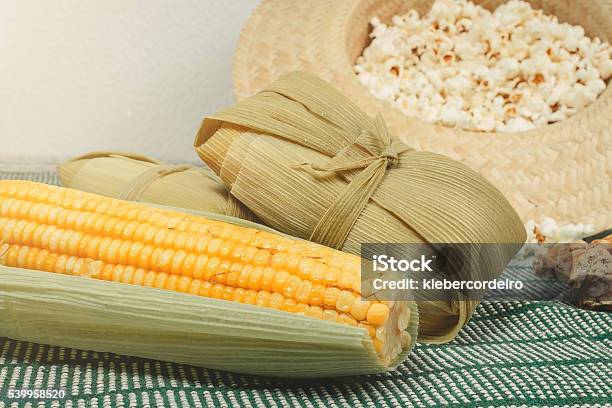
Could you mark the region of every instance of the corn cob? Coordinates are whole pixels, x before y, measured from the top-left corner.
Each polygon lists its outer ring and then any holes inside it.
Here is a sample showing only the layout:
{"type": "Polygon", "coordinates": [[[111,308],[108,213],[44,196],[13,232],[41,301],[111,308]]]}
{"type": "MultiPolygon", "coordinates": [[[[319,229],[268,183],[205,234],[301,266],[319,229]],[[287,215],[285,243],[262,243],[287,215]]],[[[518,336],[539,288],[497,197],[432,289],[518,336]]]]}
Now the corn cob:
{"type": "Polygon", "coordinates": [[[412,341],[405,330],[410,321],[410,310],[405,302],[384,302],[363,299],[360,292],[360,261],[358,257],[305,241],[292,239],[281,235],[180,213],[100,196],[84,192],[25,181],[0,181],[0,265],[51,272],[152,287],[270,308],[364,328],[368,333],[382,362],[388,365],[412,341]]]}

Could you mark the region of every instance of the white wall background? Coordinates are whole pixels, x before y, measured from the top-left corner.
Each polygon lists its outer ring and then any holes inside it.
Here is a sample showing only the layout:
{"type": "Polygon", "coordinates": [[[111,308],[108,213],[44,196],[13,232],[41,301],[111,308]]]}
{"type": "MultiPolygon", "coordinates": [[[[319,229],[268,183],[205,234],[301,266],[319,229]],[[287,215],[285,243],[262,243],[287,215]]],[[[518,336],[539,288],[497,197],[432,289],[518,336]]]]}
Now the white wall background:
{"type": "Polygon", "coordinates": [[[192,149],[193,139],[203,117],[233,102],[231,59],[241,28],[257,4],[257,0],[23,0],[0,0],[0,163],[6,166],[27,162],[52,163],[92,150],[134,150],[168,161],[198,161],[192,149]]]}

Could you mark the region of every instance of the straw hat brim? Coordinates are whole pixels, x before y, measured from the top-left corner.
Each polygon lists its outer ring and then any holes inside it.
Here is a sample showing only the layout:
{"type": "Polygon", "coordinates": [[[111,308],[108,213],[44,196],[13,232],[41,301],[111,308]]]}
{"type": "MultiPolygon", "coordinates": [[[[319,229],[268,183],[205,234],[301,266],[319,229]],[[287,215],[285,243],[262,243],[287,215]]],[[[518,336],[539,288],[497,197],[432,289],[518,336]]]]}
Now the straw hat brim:
{"type": "MultiPolygon", "coordinates": [[[[463,162],[482,174],[506,195],[524,221],[531,219],[540,221],[545,217],[552,217],[561,223],[578,222],[590,224],[600,231],[612,226],[612,86],[607,88],[597,101],[569,119],[526,132],[514,133],[475,133],[429,124],[417,119],[408,117],[391,106],[374,98],[365,87],[358,82],[352,67],[367,42],[370,18],[376,15],[383,20],[414,7],[421,13],[427,11],[433,1],[405,0],[264,0],[253,13],[242,32],[234,57],[233,74],[236,96],[239,101],[253,94],[285,73],[297,70],[306,70],[332,83],[372,116],[381,111],[393,134],[412,146],[444,154],[463,162]]],[[[612,0],[579,0],[570,2],[551,0],[531,0],[533,6],[555,15],[562,21],[583,25],[588,35],[612,42],[612,0]]],[[[492,9],[504,1],[500,0],[476,0],[479,4],[492,9]]]]}

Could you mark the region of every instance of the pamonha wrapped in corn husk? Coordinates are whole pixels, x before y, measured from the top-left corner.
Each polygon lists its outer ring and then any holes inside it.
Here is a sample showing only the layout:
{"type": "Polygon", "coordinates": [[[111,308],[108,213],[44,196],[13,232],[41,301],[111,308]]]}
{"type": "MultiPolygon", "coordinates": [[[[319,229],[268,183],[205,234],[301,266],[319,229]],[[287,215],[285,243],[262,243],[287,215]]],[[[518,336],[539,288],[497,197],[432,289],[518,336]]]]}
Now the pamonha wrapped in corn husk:
{"type": "Polygon", "coordinates": [[[99,151],[79,156],[58,165],[57,170],[63,186],[110,197],[215,213],[256,221],[254,215],[243,205],[234,199],[217,176],[208,169],[188,164],[168,164],[137,153],[125,152],[99,151]]]}
{"type": "MultiPolygon", "coordinates": [[[[196,152],[210,168],[217,173],[233,195],[266,224],[284,233],[357,254],[362,243],[476,243],[503,244],[487,255],[487,265],[473,274],[483,279],[495,279],[526,240],[526,234],[522,222],[504,196],[484,178],[464,165],[445,156],[412,149],[389,135],[381,115],[372,119],[328,83],[306,73],[296,72],[282,77],[257,94],[205,119],[195,141],[196,152]]],[[[453,301],[420,303],[419,308],[420,317],[419,340],[437,343],[449,341],[468,321],[477,303],[459,291],[453,301]]]]}

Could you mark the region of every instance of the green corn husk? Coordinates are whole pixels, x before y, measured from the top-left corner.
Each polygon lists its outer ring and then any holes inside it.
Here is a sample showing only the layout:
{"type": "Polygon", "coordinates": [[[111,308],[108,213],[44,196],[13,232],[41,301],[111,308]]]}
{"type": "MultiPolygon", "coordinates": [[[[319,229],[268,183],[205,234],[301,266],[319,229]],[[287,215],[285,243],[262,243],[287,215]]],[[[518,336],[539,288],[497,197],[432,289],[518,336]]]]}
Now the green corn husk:
{"type": "Polygon", "coordinates": [[[72,159],[58,165],[57,170],[63,186],[115,198],[184,208],[233,216],[254,221],[256,218],[247,208],[232,197],[218,177],[208,169],[187,164],[179,165],[170,165],[136,153],[103,151],[105,152],[92,152],[72,159]]]}
{"type": "MultiPolygon", "coordinates": [[[[219,175],[233,195],[255,213],[265,224],[285,233],[357,254],[362,243],[477,243],[503,244],[486,257],[486,265],[473,273],[474,278],[487,280],[496,279],[526,239],[525,229],[517,214],[503,195],[484,178],[464,165],[445,156],[411,149],[388,135],[382,116],[372,119],[328,83],[308,74],[296,72],[284,76],[257,94],[205,119],[195,141],[196,151],[207,165],[219,175]]],[[[458,291],[456,300],[419,303],[420,318],[419,341],[439,343],[451,340],[468,321],[478,302],[458,291]]]]}
{"type": "MultiPolygon", "coordinates": [[[[0,266],[0,336],[26,341],[175,362],[242,373],[293,378],[313,378],[380,373],[392,370],[407,358],[416,341],[418,321],[418,312],[415,304],[410,302],[411,318],[407,331],[412,341],[389,366],[385,366],[377,355],[370,337],[364,329],[310,318],[260,307],[164,290],[52,273],[0,266]]],[[[246,227],[276,232],[264,226],[232,217],[194,211],[185,211],[191,214],[246,227]]]]}
{"type": "MultiPolygon", "coordinates": [[[[405,350],[389,368],[382,365],[365,330],[257,307],[162,290],[41,272],[0,267],[0,336],[26,341],[135,356],[249,374],[302,378],[327,377],[379,373],[392,370],[408,356],[409,349],[405,350]]],[[[416,325],[410,330],[416,338],[416,325]]]]}

